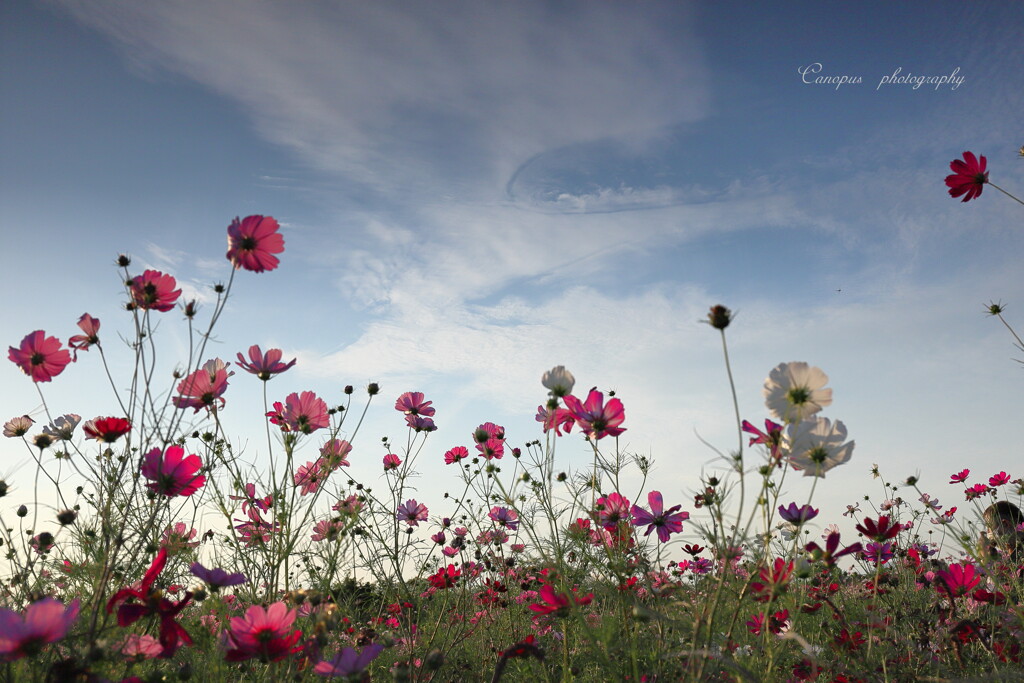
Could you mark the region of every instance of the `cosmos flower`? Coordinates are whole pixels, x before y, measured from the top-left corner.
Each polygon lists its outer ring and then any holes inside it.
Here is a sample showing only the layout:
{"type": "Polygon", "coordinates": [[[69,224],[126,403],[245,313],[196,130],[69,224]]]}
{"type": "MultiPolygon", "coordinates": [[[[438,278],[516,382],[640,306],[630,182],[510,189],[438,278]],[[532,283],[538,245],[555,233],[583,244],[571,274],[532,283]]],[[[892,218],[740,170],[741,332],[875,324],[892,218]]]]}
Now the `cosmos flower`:
{"type": "Polygon", "coordinates": [[[56,599],[46,597],[28,606],[23,615],[10,609],[0,608],[0,660],[9,662],[26,657],[32,657],[40,653],[45,646],[63,639],[78,616],[79,603],[77,599],[66,607],[56,599]]]}
{"type": "Polygon", "coordinates": [[[42,428],[43,433],[55,440],[62,440],[66,441],[71,439],[73,434],[74,430],[81,421],[81,416],[76,414],[66,414],[55,419],[48,425],[42,428]]]}
{"type": "Polygon", "coordinates": [[[12,438],[24,436],[35,422],[28,414],[23,416],[12,418],[5,423],[3,429],[3,434],[5,437],[12,438]]]}
{"type": "MultiPolygon", "coordinates": [[[[535,613],[535,618],[550,615],[557,617],[567,616],[572,605],[569,595],[557,593],[551,584],[544,584],[538,592],[541,602],[529,605],[529,609],[535,613]]],[[[593,592],[579,598],[574,598],[573,602],[577,605],[587,605],[593,600],[593,592]]]]}
{"type": "Polygon", "coordinates": [[[274,403],[274,410],[266,414],[273,424],[277,424],[283,432],[301,432],[308,435],[315,430],[328,427],[330,423],[327,404],[312,391],[303,391],[301,395],[293,392],[287,397],[284,406],[279,402],[274,403]]]}
{"type": "Polygon", "coordinates": [[[411,499],[399,506],[396,516],[398,521],[404,521],[410,526],[418,526],[419,521],[426,521],[428,518],[428,509],[424,504],[418,503],[415,499],[411,499]]]}
{"type": "Polygon", "coordinates": [[[548,389],[551,396],[558,397],[565,397],[571,393],[575,383],[575,379],[571,372],[567,371],[564,366],[559,365],[544,373],[542,377],[542,383],[544,387],[548,389]]]}
{"type": "Polygon", "coordinates": [[[276,269],[280,260],[274,255],[284,252],[284,239],[278,231],[280,226],[272,216],[252,215],[240,220],[236,217],[228,227],[228,250],[226,256],[234,265],[236,269],[243,269],[258,273],[276,269]]]}
{"type": "Polygon", "coordinates": [[[346,456],[352,451],[353,447],[348,441],[336,439],[333,439],[326,442],[320,449],[320,465],[325,469],[332,472],[343,466],[348,467],[350,464],[346,456]]]}
{"type": "Polygon", "coordinates": [[[819,510],[812,508],[809,504],[798,507],[793,501],[787,506],[780,506],[778,510],[782,518],[789,523],[799,526],[818,516],[819,510]]]}
{"type": "Polygon", "coordinates": [[[226,639],[229,648],[225,656],[227,661],[236,662],[258,657],[265,662],[278,661],[296,651],[295,644],[302,635],[302,631],[289,631],[297,615],[297,610],[288,610],[286,603],[278,601],[265,608],[259,605],[250,606],[243,617],[232,617],[226,639]]]}
{"type": "Polygon", "coordinates": [[[564,397],[565,405],[589,439],[598,440],[607,436],[618,436],[627,430],[618,426],[624,421],[624,408],[619,398],[613,398],[605,404],[603,392],[597,391],[596,387],[591,389],[585,403],[574,396],[568,395],[564,397]]]}
{"type": "Polygon", "coordinates": [[[274,375],[282,373],[294,366],[297,362],[295,358],[286,363],[280,361],[283,354],[281,349],[272,348],[263,353],[258,345],[253,345],[248,349],[249,363],[239,351],[237,355],[238,365],[244,370],[257,376],[260,380],[269,381],[274,375]]]}
{"type": "Polygon", "coordinates": [[[174,289],[177,285],[175,278],[156,270],[146,270],[140,275],[133,278],[129,281],[129,290],[136,307],[143,310],[152,310],[163,312],[170,311],[181,294],[181,289],[174,289]]]}
{"type": "Polygon", "coordinates": [[[425,401],[423,392],[406,392],[397,399],[395,405],[396,410],[407,415],[420,415],[426,417],[432,417],[436,411],[431,405],[433,401],[425,401]]]}
{"type": "Polygon", "coordinates": [[[804,362],[781,363],[772,370],[765,382],[763,392],[767,408],[776,418],[788,423],[798,422],[816,413],[832,403],[832,390],[823,388],[828,383],[828,377],[823,371],[804,362]]]}
{"type": "Polygon", "coordinates": [[[227,401],[222,397],[228,386],[228,379],[234,372],[227,372],[228,364],[219,359],[210,359],[200,368],[183,379],[179,384],[177,388],[179,395],[172,398],[173,403],[178,409],[193,408],[196,413],[203,408],[216,409],[218,402],[222,408],[227,401]]]}
{"type": "Polygon", "coordinates": [[[805,420],[790,426],[790,440],[792,444],[789,460],[790,464],[802,470],[804,476],[823,477],[828,470],[845,463],[851,459],[855,441],[845,442],[847,431],[845,426],[840,420],[833,423],[827,418],[815,418],[810,420],[805,420]]]}
{"type": "Polygon", "coordinates": [[[614,492],[608,495],[598,498],[595,503],[595,510],[598,521],[605,529],[614,530],[618,527],[618,522],[629,522],[631,518],[630,501],[619,493],[614,492]]]}
{"type": "Polygon", "coordinates": [[[571,431],[572,426],[576,424],[575,418],[571,412],[564,408],[552,408],[542,405],[538,407],[538,411],[535,419],[543,424],[544,431],[547,432],[554,428],[556,436],[562,436],[562,428],[563,426],[567,434],[571,431]]]}
{"type": "Polygon", "coordinates": [[[99,345],[98,331],[100,327],[100,320],[91,316],[85,312],[80,318],[77,324],[84,334],[74,336],[69,339],[68,345],[74,352],[73,360],[77,360],[77,350],[88,351],[91,345],[99,345]]]}
{"type": "Polygon", "coordinates": [[[633,520],[633,524],[638,527],[648,525],[645,537],[656,529],[659,540],[663,543],[668,542],[671,534],[682,532],[682,522],[689,520],[689,512],[679,512],[681,505],[674,506],[665,511],[663,503],[663,495],[657,491],[652,491],[648,493],[649,512],[634,504],[631,509],[633,520]]]}
{"type": "Polygon", "coordinates": [[[124,418],[110,417],[101,418],[97,417],[83,424],[83,431],[87,438],[95,439],[97,441],[107,443],[115,443],[117,439],[126,434],[131,430],[131,425],[130,421],[124,418]]]}
{"type": "Polygon", "coordinates": [[[187,592],[184,599],[176,603],[167,598],[163,592],[154,588],[157,579],[167,563],[167,548],[161,548],[141,581],[135,585],[121,589],[108,601],[106,608],[108,615],[116,609],[118,626],[124,627],[129,626],[145,616],[157,616],[160,621],[160,631],[159,640],[164,649],[162,656],[167,657],[173,656],[180,644],[192,644],[191,637],[176,620],[178,615],[191,600],[192,593],[187,592]]]}
{"type": "Polygon", "coordinates": [[[954,172],[945,179],[951,197],[956,198],[963,195],[962,203],[981,196],[983,187],[988,181],[987,162],[985,156],[981,156],[979,160],[972,152],[966,151],[963,154],[963,160],[956,159],[951,162],[950,169],[954,172]]]}
{"type": "Polygon", "coordinates": [[[246,582],[247,579],[243,573],[230,573],[220,568],[208,569],[196,561],[190,567],[190,572],[200,580],[204,582],[216,593],[220,588],[236,586],[246,582]]]}
{"type": "Polygon", "coordinates": [[[348,680],[357,680],[364,672],[370,663],[385,649],[383,645],[375,644],[369,644],[364,647],[360,653],[352,648],[346,647],[339,651],[333,658],[322,660],[314,666],[313,671],[319,675],[328,678],[342,677],[348,680]]]}
{"type": "Polygon", "coordinates": [[[168,497],[181,496],[190,496],[201,488],[207,479],[200,473],[202,465],[199,456],[193,454],[186,456],[183,446],[171,445],[163,452],[157,447],[145,454],[141,472],[151,482],[145,486],[153,491],[168,497]]]}
{"type": "Polygon", "coordinates": [[[977,575],[973,563],[952,564],[946,569],[936,572],[936,588],[941,592],[945,592],[952,598],[962,596],[969,592],[981,582],[981,577],[977,575]]]}
{"type": "Polygon", "coordinates": [[[45,332],[40,329],[25,336],[21,342],[19,348],[9,347],[9,359],[20,367],[35,382],[48,382],[61,373],[72,360],[69,351],[61,348],[61,342],[55,337],[46,337],[45,332]]]}
{"type": "Polygon", "coordinates": [[[518,530],[518,514],[515,510],[501,506],[493,506],[488,514],[489,518],[500,526],[504,527],[512,531],[518,530]]]}
{"type": "Polygon", "coordinates": [[[452,448],[444,454],[445,463],[449,465],[469,457],[469,453],[467,448],[462,446],[458,446],[452,448]]]}

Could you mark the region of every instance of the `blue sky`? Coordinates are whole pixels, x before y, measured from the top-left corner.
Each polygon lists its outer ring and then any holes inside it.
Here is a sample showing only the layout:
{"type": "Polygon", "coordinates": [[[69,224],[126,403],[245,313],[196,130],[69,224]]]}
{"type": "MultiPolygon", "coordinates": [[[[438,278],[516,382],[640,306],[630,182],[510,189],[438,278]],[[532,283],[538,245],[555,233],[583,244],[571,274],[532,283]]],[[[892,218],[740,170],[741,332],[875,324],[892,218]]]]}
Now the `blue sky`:
{"type": "MultiPolygon", "coordinates": [[[[881,492],[868,473],[875,462],[893,482],[919,472],[925,488],[952,505],[962,497],[945,484],[949,473],[967,466],[983,477],[1020,465],[1014,447],[1024,379],[1005,329],[984,315],[983,303],[1002,298],[1015,321],[1023,288],[1021,209],[991,190],[966,206],[946,196],[947,164],[965,150],[987,155],[993,182],[1024,191],[1024,162],[1018,158],[1024,97],[1019,8],[1012,3],[659,3],[565,2],[327,3],[78,0],[14,1],[0,6],[0,223],[8,248],[0,275],[7,311],[2,327],[8,346],[40,327],[67,340],[85,310],[102,319],[109,350],[126,326],[114,256],[129,252],[136,266],[164,269],[202,301],[213,282],[226,280],[225,228],[235,215],[268,214],[280,219],[287,246],[278,271],[240,275],[214,353],[228,360],[252,343],[282,348],[300,364],[270,385],[272,399],[308,388],[337,403],[342,385],[379,381],[385,390],[352,456],[368,479],[377,475],[381,435],[401,433],[391,401],[405,390],[421,390],[434,401],[440,426],[424,456],[425,489],[443,485],[440,456],[484,420],[505,424],[513,445],[540,437],[532,416],[544,397],[541,372],[563,363],[578,377],[577,390],[614,388],[626,407],[626,449],[654,456],[667,503],[689,502],[700,471],[719,467],[698,435],[725,450],[734,447],[731,407],[717,336],[698,321],[715,302],[740,312],[729,333],[741,410],[753,422],[764,418],[761,383],[777,362],[803,359],[830,374],[835,400],[825,415],[843,420],[857,444],[852,462],[820,482],[815,496],[832,518],[862,494],[881,492]],[[962,75],[960,86],[878,85],[896,70],[916,76],[962,75]],[[861,84],[805,84],[798,69],[819,62],[822,75],[860,76],[861,84]]],[[[94,353],[44,388],[52,410],[93,416],[114,412],[94,353]]],[[[262,433],[254,378],[234,376],[225,417],[259,463],[262,433]]],[[[38,409],[36,390],[14,365],[3,368],[2,416],[38,409]]],[[[4,472],[16,477],[28,473],[23,451],[6,441],[4,472]]],[[[573,438],[559,449],[566,462],[589,462],[585,445],[573,438]]],[[[168,358],[183,344],[177,314],[167,314],[168,358]]],[[[788,480],[793,500],[805,500],[811,482],[788,480]]]]}

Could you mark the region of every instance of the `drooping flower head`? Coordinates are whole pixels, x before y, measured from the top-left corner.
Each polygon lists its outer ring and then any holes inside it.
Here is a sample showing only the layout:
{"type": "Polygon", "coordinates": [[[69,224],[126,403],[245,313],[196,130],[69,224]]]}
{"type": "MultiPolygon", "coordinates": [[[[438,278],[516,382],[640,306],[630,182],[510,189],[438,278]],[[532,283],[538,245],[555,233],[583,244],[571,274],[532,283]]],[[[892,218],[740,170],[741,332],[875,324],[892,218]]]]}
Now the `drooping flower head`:
{"type": "Polygon", "coordinates": [[[130,292],[136,307],[143,310],[152,310],[163,312],[173,309],[175,303],[181,294],[181,289],[174,289],[177,285],[175,278],[156,270],[146,270],[142,274],[131,279],[129,285],[130,292]]]}
{"type": "Polygon", "coordinates": [[[277,424],[283,432],[298,432],[309,434],[318,429],[329,427],[330,423],[327,404],[312,391],[304,391],[300,394],[292,393],[287,397],[284,406],[279,402],[274,403],[275,410],[267,414],[273,424],[277,424]]]}
{"type": "Polygon", "coordinates": [[[791,424],[789,429],[792,446],[789,459],[791,465],[802,470],[804,476],[824,477],[825,472],[850,460],[855,445],[855,441],[845,442],[848,430],[840,420],[833,423],[827,418],[815,418],[802,421],[795,425],[791,424]]]}
{"type": "Polygon", "coordinates": [[[748,445],[763,444],[769,448],[771,462],[781,466],[781,456],[784,444],[784,438],[783,425],[777,423],[769,419],[765,419],[765,430],[763,433],[747,420],[743,420],[742,425],[742,431],[755,435],[751,437],[748,445]]]}
{"type": "Polygon", "coordinates": [[[77,350],[88,351],[92,345],[99,345],[98,331],[100,327],[100,320],[91,316],[87,313],[83,313],[77,324],[84,334],[74,336],[69,339],[68,346],[74,350],[73,360],[77,360],[77,350]]]}
{"type": "Polygon", "coordinates": [[[678,512],[682,505],[676,505],[665,511],[662,494],[658,491],[652,491],[648,493],[649,512],[633,504],[631,511],[634,525],[638,527],[647,525],[645,536],[656,530],[659,540],[664,543],[669,541],[671,534],[682,532],[682,522],[689,520],[689,512],[678,512]]]}
{"type": "Polygon", "coordinates": [[[763,391],[767,408],[776,418],[788,423],[798,422],[818,412],[832,403],[832,390],[823,388],[828,382],[828,376],[817,367],[812,367],[804,362],[779,363],[771,372],[765,382],[763,391]]]}
{"type": "Polygon", "coordinates": [[[240,220],[236,217],[228,228],[228,251],[226,256],[234,265],[236,269],[243,269],[258,273],[275,269],[279,264],[279,259],[273,255],[284,252],[284,240],[278,231],[280,226],[272,216],[252,215],[240,220]]]}
{"type": "Polygon", "coordinates": [[[186,456],[184,448],[173,444],[163,452],[157,447],[145,454],[141,472],[151,483],[145,485],[154,492],[168,497],[192,495],[204,485],[206,477],[200,473],[202,465],[199,456],[193,454],[186,456]]]}
{"type": "Polygon", "coordinates": [[[66,607],[56,599],[47,597],[33,603],[27,607],[23,615],[9,609],[0,608],[0,661],[12,661],[39,654],[45,646],[63,639],[78,616],[79,603],[77,599],[66,607]]]}
{"type": "Polygon", "coordinates": [[[203,367],[184,378],[179,384],[177,388],[179,395],[172,398],[173,403],[178,409],[193,408],[196,413],[202,408],[216,409],[218,402],[221,408],[227,402],[222,396],[228,386],[228,379],[234,372],[228,372],[227,367],[231,363],[224,363],[220,358],[207,361],[203,367]]]}
{"type": "Polygon", "coordinates": [[[627,430],[618,426],[624,421],[624,408],[619,398],[614,398],[605,403],[603,393],[598,391],[596,387],[591,389],[585,403],[574,396],[568,395],[564,397],[565,405],[589,439],[598,440],[607,436],[618,436],[627,430]]]}
{"type": "Polygon", "coordinates": [[[250,362],[246,361],[241,352],[237,353],[238,366],[264,381],[269,381],[274,375],[282,373],[294,366],[297,362],[295,358],[286,363],[280,361],[283,355],[282,350],[274,348],[263,353],[258,345],[252,345],[248,351],[250,362]]]}
{"type": "Polygon", "coordinates": [[[987,161],[985,156],[981,156],[979,160],[972,152],[966,151],[963,154],[963,160],[956,159],[951,162],[950,169],[954,172],[945,179],[951,197],[956,198],[963,195],[962,203],[981,196],[984,184],[988,183],[987,161]]]}
{"type": "Polygon", "coordinates": [[[226,639],[229,647],[225,657],[227,661],[241,661],[257,657],[266,662],[279,661],[295,651],[295,645],[301,636],[301,630],[288,633],[297,615],[297,610],[289,610],[284,602],[275,602],[267,608],[257,605],[250,606],[243,617],[232,617],[226,639]]]}
{"type": "Polygon", "coordinates": [[[83,431],[87,437],[105,443],[115,443],[117,439],[126,434],[131,430],[131,425],[130,421],[124,418],[110,417],[97,417],[83,424],[83,431]]]}
{"type": "Polygon", "coordinates": [[[35,382],[48,382],[61,373],[72,360],[69,350],[61,348],[61,341],[55,337],[46,337],[45,332],[40,329],[25,336],[21,342],[19,348],[9,347],[9,359],[20,367],[35,382]]]}

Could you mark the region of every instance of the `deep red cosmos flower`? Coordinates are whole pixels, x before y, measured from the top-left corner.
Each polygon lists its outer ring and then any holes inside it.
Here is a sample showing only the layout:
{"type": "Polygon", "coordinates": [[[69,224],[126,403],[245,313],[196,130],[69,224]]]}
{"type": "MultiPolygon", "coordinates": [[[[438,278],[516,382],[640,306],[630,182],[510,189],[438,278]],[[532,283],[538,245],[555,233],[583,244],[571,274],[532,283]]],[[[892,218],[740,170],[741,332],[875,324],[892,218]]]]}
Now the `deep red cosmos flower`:
{"type": "Polygon", "coordinates": [[[855,528],[869,538],[877,542],[882,543],[895,537],[907,527],[899,523],[891,524],[888,516],[883,515],[879,517],[877,523],[870,518],[865,518],[862,524],[855,527],[855,528]]]}
{"type": "Polygon", "coordinates": [[[151,482],[145,486],[153,491],[168,497],[192,495],[204,485],[206,478],[201,473],[201,460],[196,454],[185,456],[184,448],[173,444],[162,453],[160,448],[154,448],[145,455],[141,472],[151,482]]]}
{"type": "Polygon", "coordinates": [[[272,216],[252,215],[240,220],[236,217],[228,228],[228,251],[226,256],[234,265],[236,269],[243,269],[258,273],[276,269],[280,260],[273,255],[284,252],[284,239],[278,232],[280,226],[272,216]]]}
{"type": "Polygon", "coordinates": [[[192,592],[186,592],[184,599],[176,603],[170,600],[158,589],[154,589],[154,584],[167,563],[167,548],[161,548],[141,581],[137,584],[120,590],[109,601],[106,608],[108,615],[117,609],[117,619],[119,626],[126,627],[146,616],[157,616],[160,620],[160,642],[163,647],[162,657],[171,657],[181,644],[191,644],[192,640],[187,632],[176,620],[177,616],[191,600],[192,592]]]}
{"type": "Polygon", "coordinates": [[[9,359],[20,367],[35,382],[48,382],[61,373],[72,360],[69,351],[61,348],[61,342],[55,337],[46,337],[45,332],[41,330],[37,330],[24,337],[20,344],[19,348],[9,347],[9,359]]]}
{"type": "Polygon", "coordinates": [[[124,418],[112,417],[98,417],[83,423],[83,430],[87,437],[106,443],[112,443],[122,436],[130,431],[131,427],[130,421],[124,418]]]}
{"type": "Polygon", "coordinates": [[[461,571],[452,564],[448,564],[447,567],[440,567],[437,572],[431,576],[427,577],[428,581],[433,588],[440,589],[446,589],[455,586],[461,575],[461,571]]]}
{"type": "Polygon", "coordinates": [[[181,294],[181,289],[175,289],[177,284],[175,278],[156,270],[146,270],[140,275],[133,278],[129,281],[129,288],[134,303],[139,309],[163,312],[170,311],[181,294]]]}
{"type": "Polygon", "coordinates": [[[964,160],[954,159],[949,166],[954,173],[946,177],[945,182],[949,189],[950,196],[954,198],[964,195],[962,203],[981,196],[984,184],[988,183],[988,173],[986,169],[987,164],[985,156],[981,156],[979,161],[972,152],[967,151],[963,153],[964,160]]]}

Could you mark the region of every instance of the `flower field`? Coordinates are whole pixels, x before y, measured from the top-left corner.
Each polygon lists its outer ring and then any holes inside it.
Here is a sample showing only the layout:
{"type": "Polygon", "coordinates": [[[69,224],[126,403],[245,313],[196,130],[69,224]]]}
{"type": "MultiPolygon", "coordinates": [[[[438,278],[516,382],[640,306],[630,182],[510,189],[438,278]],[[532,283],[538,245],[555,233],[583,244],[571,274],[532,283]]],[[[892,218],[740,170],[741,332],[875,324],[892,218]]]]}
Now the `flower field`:
{"type": "MultiPolygon", "coordinates": [[[[209,352],[214,331],[241,274],[275,271],[286,246],[275,218],[251,215],[227,227],[229,280],[213,289],[216,301],[202,314],[167,272],[134,270],[130,256],[117,258],[127,310],[116,326],[84,313],[66,343],[42,329],[28,333],[8,354],[39,392],[46,419],[15,415],[4,422],[4,437],[21,442],[34,468],[0,479],[3,565],[0,598],[0,679],[12,681],[500,681],[798,681],[1024,680],[1024,471],[954,472],[890,483],[878,469],[887,495],[847,506],[856,537],[818,515],[813,486],[857,456],[844,422],[821,415],[834,400],[826,372],[803,362],[778,362],[760,387],[734,387],[726,339],[734,317],[724,305],[711,306],[706,323],[723,344],[723,391],[763,393],[764,415],[735,415],[738,446],[691,492],[660,490],[648,459],[621,450],[619,437],[629,429],[628,401],[599,389],[581,390],[565,366],[540,372],[535,434],[513,435],[485,418],[471,434],[443,434],[432,399],[417,390],[390,394],[374,383],[324,396],[286,384],[296,361],[254,345],[224,360],[209,352]],[[106,367],[114,415],[50,415],[45,388],[80,361],[106,367]],[[257,467],[240,456],[219,418],[226,402],[243,383],[263,390],[265,434],[255,435],[270,466],[257,467]],[[394,433],[380,459],[361,457],[360,428],[369,410],[393,415],[394,433]],[[188,351],[171,379],[160,373],[164,327],[183,325],[188,351]],[[580,468],[562,469],[555,452],[567,439],[584,440],[593,457],[580,468]],[[418,468],[446,469],[456,495],[417,488],[418,468]],[[217,532],[193,527],[200,508],[221,516],[217,532]],[[129,354],[132,374],[119,378],[106,354],[129,354]],[[34,492],[32,505],[4,505],[14,487],[34,492]],[[789,491],[796,477],[810,479],[809,496],[794,501],[789,491]],[[622,485],[626,474],[646,482],[639,492],[622,485]]],[[[989,183],[985,157],[967,152],[946,180],[952,198],[977,199],[989,183]]],[[[1001,304],[989,309],[1003,321],[1001,304]]]]}

